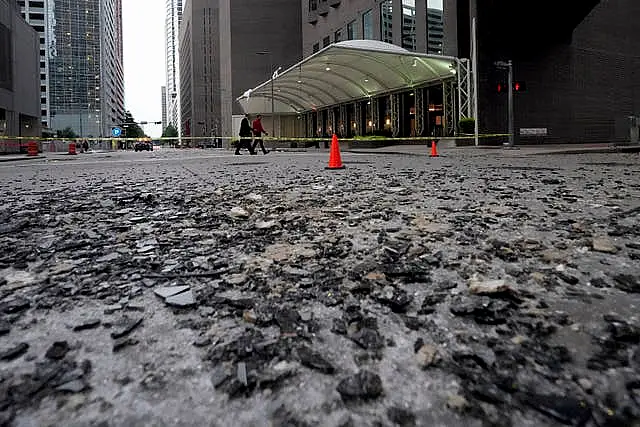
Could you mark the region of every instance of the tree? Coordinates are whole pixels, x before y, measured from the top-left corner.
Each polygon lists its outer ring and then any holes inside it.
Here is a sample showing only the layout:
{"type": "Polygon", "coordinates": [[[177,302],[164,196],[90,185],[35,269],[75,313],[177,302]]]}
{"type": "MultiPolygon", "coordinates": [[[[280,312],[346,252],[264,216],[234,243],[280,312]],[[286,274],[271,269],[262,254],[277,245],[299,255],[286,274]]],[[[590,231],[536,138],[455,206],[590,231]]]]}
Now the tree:
{"type": "Polygon", "coordinates": [[[130,138],[141,138],[146,137],[144,131],[140,126],[135,120],[132,115],[130,111],[126,111],[125,115],[125,119],[121,126],[126,132],[125,137],[130,138]]]}
{"type": "Polygon", "coordinates": [[[170,124],[163,130],[162,137],[173,138],[178,137],[178,132],[175,126],[174,126],[170,124]]]}
{"type": "Polygon", "coordinates": [[[69,138],[71,139],[78,138],[78,136],[75,132],[71,127],[67,127],[62,130],[58,130],[56,133],[58,138],[69,138]]]}

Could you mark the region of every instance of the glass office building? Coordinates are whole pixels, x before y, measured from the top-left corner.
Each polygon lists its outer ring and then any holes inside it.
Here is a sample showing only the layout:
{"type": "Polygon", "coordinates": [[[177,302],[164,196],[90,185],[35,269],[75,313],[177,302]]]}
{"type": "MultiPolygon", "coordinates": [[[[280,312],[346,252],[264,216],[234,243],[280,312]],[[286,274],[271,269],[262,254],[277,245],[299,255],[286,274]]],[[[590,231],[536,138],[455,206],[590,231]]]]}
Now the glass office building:
{"type": "Polygon", "coordinates": [[[111,127],[122,124],[124,117],[124,85],[122,31],[122,0],[48,0],[48,11],[47,34],[48,38],[50,127],[54,130],[60,130],[70,126],[79,136],[92,137],[101,137],[110,136],[111,127]]]}
{"type": "Polygon", "coordinates": [[[179,56],[179,28],[182,20],[183,8],[183,0],[166,0],[165,33],[166,61],[166,99],[167,121],[178,129],[181,129],[180,108],[180,79],[179,56]]]}

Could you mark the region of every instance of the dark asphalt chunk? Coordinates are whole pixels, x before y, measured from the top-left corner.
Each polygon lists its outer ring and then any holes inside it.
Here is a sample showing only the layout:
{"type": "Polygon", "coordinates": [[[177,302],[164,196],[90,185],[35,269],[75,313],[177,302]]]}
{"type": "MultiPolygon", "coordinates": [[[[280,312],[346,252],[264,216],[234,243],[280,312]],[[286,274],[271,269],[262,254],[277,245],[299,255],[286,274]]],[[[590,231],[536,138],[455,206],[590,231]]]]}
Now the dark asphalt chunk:
{"type": "Polygon", "coordinates": [[[369,371],[363,370],[354,375],[348,377],[342,380],[337,386],[337,390],[345,401],[355,399],[374,399],[380,396],[383,392],[383,387],[382,382],[379,376],[369,371]]]}
{"type": "Polygon", "coordinates": [[[306,346],[302,346],[297,349],[297,352],[303,365],[313,369],[315,369],[326,374],[333,374],[335,371],[335,367],[317,352],[315,352],[310,348],[306,346]]]}
{"type": "Polygon", "coordinates": [[[19,357],[25,353],[29,349],[29,345],[26,343],[20,343],[8,348],[0,352],[0,360],[10,361],[15,359],[19,357]]]}
{"type": "Polygon", "coordinates": [[[142,323],[143,319],[142,317],[138,317],[134,318],[123,317],[119,322],[114,325],[114,329],[111,333],[111,337],[114,339],[117,339],[129,334],[135,329],[142,323]]]}

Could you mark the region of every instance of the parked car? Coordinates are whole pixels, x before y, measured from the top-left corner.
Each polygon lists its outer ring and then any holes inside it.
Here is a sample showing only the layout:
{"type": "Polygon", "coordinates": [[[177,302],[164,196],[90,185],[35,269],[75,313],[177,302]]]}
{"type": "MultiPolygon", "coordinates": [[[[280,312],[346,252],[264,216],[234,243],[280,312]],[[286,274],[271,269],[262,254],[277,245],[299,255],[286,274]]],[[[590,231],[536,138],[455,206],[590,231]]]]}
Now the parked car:
{"type": "Polygon", "coordinates": [[[138,152],[139,151],[153,151],[153,146],[151,142],[152,141],[137,141],[134,146],[134,151],[138,152]]]}

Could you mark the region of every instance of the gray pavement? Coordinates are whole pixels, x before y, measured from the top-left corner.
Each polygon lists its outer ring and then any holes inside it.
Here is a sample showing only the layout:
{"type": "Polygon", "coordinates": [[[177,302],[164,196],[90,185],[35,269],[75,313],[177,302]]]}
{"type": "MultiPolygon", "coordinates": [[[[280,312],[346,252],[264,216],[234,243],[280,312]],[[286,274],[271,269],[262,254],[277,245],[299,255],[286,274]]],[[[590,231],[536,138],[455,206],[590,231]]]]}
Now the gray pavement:
{"type": "Polygon", "coordinates": [[[151,153],[109,152],[4,163],[0,167],[0,425],[27,426],[392,426],[637,426],[640,421],[640,227],[640,159],[636,154],[518,155],[504,152],[479,156],[476,150],[457,150],[444,157],[388,156],[343,152],[344,170],[326,171],[326,151],[236,156],[225,150],[159,150],[151,153]]]}
{"type": "MultiPolygon", "coordinates": [[[[472,155],[515,156],[540,155],[600,154],[619,153],[640,153],[640,145],[632,144],[596,143],[586,144],[556,144],[520,145],[513,148],[497,146],[456,146],[455,141],[443,139],[438,142],[438,151],[441,156],[472,155]]],[[[428,145],[415,144],[401,145],[403,144],[377,148],[358,148],[356,143],[347,144],[343,141],[341,151],[359,154],[430,156],[432,151],[428,145]]],[[[97,154],[102,155],[106,154],[119,156],[130,152],[126,151],[92,150],[86,153],[80,153],[76,155],[69,155],[63,152],[44,152],[35,157],[30,157],[25,154],[16,154],[0,155],[0,162],[6,162],[45,159],[76,159],[97,154]]],[[[187,153],[198,156],[219,156],[233,154],[233,149],[180,149],[156,147],[154,152],[156,157],[161,153],[165,154],[178,152],[187,153]]],[[[279,147],[271,151],[283,153],[322,153],[330,151],[324,148],[295,148],[279,147]]]]}
{"type": "MultiPolygon", "coordinates": [[[[456,147],[454,140],[441,140],[437,146],[440,155],[458,155],[462,153],[468,154],[472,153],[476,155],[509,156],[550,155],[593,154],[606,154],[619,152],[640,153],[640,145],[627,144],[617,145],[609,143],[587,144],[551,144],[529,145],[520,145],[513,148],[497,146],[477,146],[456,147]]],[[[348,150],[355,153],[409,155],[430,156],[431,148],[425,145],[397,145],[393,146],[372,149],[362,148],[364,149],[354,148],[348,150]]]]}

